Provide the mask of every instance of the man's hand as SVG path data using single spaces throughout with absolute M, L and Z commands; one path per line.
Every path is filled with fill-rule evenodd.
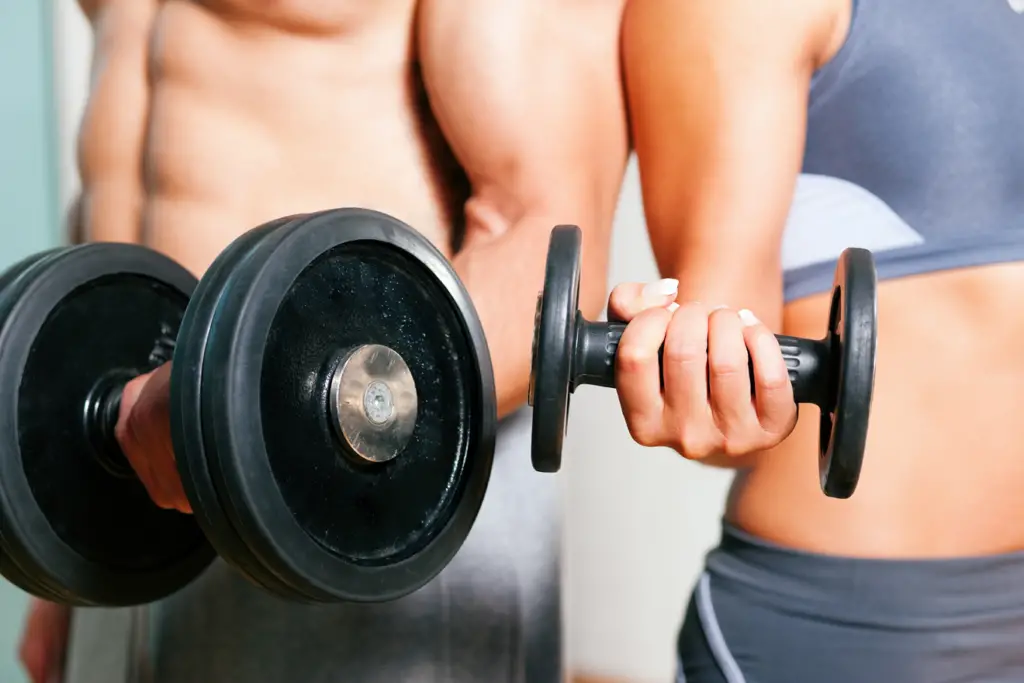
M 628 322 L 617 349 L 616 387 L 631 436 L 642 446 L 669 446 L 688 459 L 703 460 L 720 456 L 739 457 L 766 450 L 779 444 L 795 427 L 797 414 L 787 368 L 775 335 L 749 311 L 707 306 L 697 302 L 675 305 L 676 281 L 664 280 L 652 285 L 622 284 L 614 289 L 609 300 L 609 318 Z M 753 388 L 747 360 L 753 365 Z
M 19 651 L 19 657 L 32 683 L 58 683 L 62 678 L 69 631 L 71 612 L 70 608 L 33 598 L 29 606 Z
M 135 378 L 124 387 L 115 435 L 122 450 L 152 499 L 161 508 L 177 510 L 186 513 L 192 513 L 190 504 L 185 494 L 176 465 L 171 439 L 169 410 L 171 365 L 168 363 L 149 373 Z

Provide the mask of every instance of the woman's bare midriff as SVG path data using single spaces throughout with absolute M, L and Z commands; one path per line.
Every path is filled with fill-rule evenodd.
M 740 527 L 770 541 L 815 552 L 867 557 L 928 558 L 993 554 L 1024 549 L 1024 496 L 1019 495 L 1024 474 L 1024 354 L 1020 349 L 1024 331 L 1019 292 L 1024 291 L 1024 264 L 1010 264 L 936 273 L 879 283 L 878 355 L 867 448 L 859 487 L 849 500 L 828 499 L 819 490 L 816 466 L 818 409 L 802 405 L 799 427 L 777 450 L 754 458 L 755 466 L 738 474 L 728 501 L 726 518 Z M 786 334 L 820 338 L 824 330 L 829 295 L 821 295 L 788 304 L 783 321 Z
M 283 216 L 351 205 L 380 210 L 408 222 L 450 255 L 452 214 L 461 201 L 450 190 L 458 172 L 427 114 L 412 49 L 415 0 L 382 0 L 378 2 L 289 0 L 267 4 L 256 0 L 161 1 L 138 0 L 153 5 L 148 17 L 122 0 L 104 0 L 98 21 L 123 22 L 108 29 L 109 41 L 97 28 L 98 59 L 92 94 L 81 131 L 80 155 L 86 220 L 91 226 L 117 225 L 135 212 L 139 238 L 200 275 L 231 239 L 263 222 Z M 138 103 L 142 125 L 138 131 L 125 124 L 125 109 Z M 134 11 L 134 24 L 124 18 Z

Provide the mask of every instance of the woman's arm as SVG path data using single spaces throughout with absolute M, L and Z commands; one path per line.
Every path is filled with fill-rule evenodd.
M 710 463 L 736 466 L 734 458 L 776 446 L 792 431 L 796 416 L 786 367 L 770 328 L 780 328 L 782 308 L 781 238 L 802 160 L 810 78 L 840 43 L 839 5 L 850 0 L 781 0 L 769 3 L 752 0 L 629 0 L 623 22 L 624 72 L 633 138 L 637 152 L 648 231 L 662 275 L 678 280 L 678 310 L 630 310 L 630 302 L 617 301 L 630 288 L 620 288 L 611 300 L 610 312 L 632 320 L 621 338 L 617 366 L 618 395 L 632 436 L 643 445 L 670 446 L 685 456 Z M 748 356 L 753 365 L 753 388 L 747 368 Z
M 812 73 L 836 49 L 838 0 L 686 0 L 630 0 L 623 21 L 624 70 L 633 137 L 639 163 L 645 212 L 653 248 L 662 274 L 679 280 L 680 299 L 750 308 L 773 329 L 781 324 L 781 237 L 803 156 L 808 89 Z

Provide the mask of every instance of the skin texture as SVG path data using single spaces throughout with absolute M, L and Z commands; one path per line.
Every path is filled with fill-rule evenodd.
M 725 511 L 727 519 L 754 534 L 783 545 L 846 556 L 933 558 L 1000 553 L 1024 548 L 1021 526 L 1007 521 L 1024 518 L 1024 503 L 1017 490 L 1024 473 L 1022 422 L 1024 365 L 1018 342 L 1024 329 L 1018 298 L 1024 283 L 1024 265 L 1003 263 L 879 282 L 879 338 L 875 388 L 864 468 L 856 494 L 848 500 L 827 499 L 820 493 L 815 468 L 818 410 L 802 405 L 796 428 L 752 449 L 761 435 L 756 424 L 735 428 L 724 441 L 686 438 L 705 423 L 674 413 L 654 414 L 642 406 L 627 408 L 627 420 L 690 457 L 738 470 Z M 849 0 L 784 0 L 769 4 L 743 0 L 630 0 L 623 21 L 624 76 L 651 240 L 662 274 L 679 280 L 677 317 L 700 317 L 686 301 L 731 307 L 713 314 L 706 338 L 659 336 L 669 317 L 665 310 L 646 313 L 651 332 L 628 357 L 646 359 L 662 340 L 687 349 L 678 359 L 733 373 L 740 365 L 742 344 L 751 350 L 750 329 L 737 325 L 731 310 L 748 307 L 775 332 L 818 339 L 824 333 L 829 294 L 815 295 L 782 306 L 780 239 L 803 153 L 809 78 L 843 43 L 849 24 Z M 767 408 L 752 404 L 736 390 L 732 410 L 764 421 Z M 778 351 L 752 351 L 757 374 L 778 363 Z M 725 411 L 703 406 L 720 426 Z M 717 392 L 712 380 L 711 405 Z
M 199 276 L 230 241 L 254 226 L 280 216 L 342 206 L 363 206 L 387 212 L 415 227 L 452 259 L 480 314 L 494 363 L 500 416 L 522 406 L 527 392 L 535 299 L 541 288 L 549 230 L 557 223 L 577 223 L 586 231 L 581 308 L 596 316 L 603 304 L 611 223 L 629 148 L 617 62 L 622 0 L 481 0 L 470 5 L 452 0 L 331 0 L 204 0 L 93 0 L 83 5 L 96 37 L 90 97 L 81 127 L 78 151 L 83 189 L 70 235 L 90 240 L 140 242 L 167 253 Z M 156 503 L 188 512 L 171 452 L 167 414 L 169 366 L 129 383 L 123 399 L 116 436 Z M 52 608 L 36 602 L 30 614 L 23 652 L 63 652 L 59 630 L 37 616 Z M 43 683 L 59 661 L 32 668 L 33 683 Z
M 792 390 L 778 344 L 771 331 L 748 310 L 733 311 L 725 307 L 711 307 L 695 301 L 648 307 L 637 282 L 615 287 L 609 300 L 610 315 L 629 324 L 623 333 L 616 359 L 617 393 L 633 439 L 644 446 L 669 446 L 690 459 L 705 460 L 720 456 L 737 456 L 772 446 L 791 432 L 796 416 Z M 753 361 L 756 391 L 753 400 L 747 364 L 748 355 Z

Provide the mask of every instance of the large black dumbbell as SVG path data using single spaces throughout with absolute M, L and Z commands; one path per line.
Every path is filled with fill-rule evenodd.
M 240 237 L 216 259 L 197 287 L 183 322 L 172 370 L 172 430 L 178 465 L 197 519 L 220 555 L 256 582 L 273 586 L 292 599 L 310 602 L 389 600 L 414 591 L 440 572 L 462 545 L 479 511 L 490 475 L 497 424 L 493 373 L 482 327 L 468 295 L 449 262 L 427 240 L 397 219 L 368 210 L 342 209 L 282 219 Z
M 301 602 L 380 601 L 401 597 L 426 583 L 452 559 L 475 520 L 489 479 L 497 420 L 492 371 L 482 329 L 467 294 L 447 260 L 425 238 L 393 218 L 367 210 L 343 209 L 276 220 L 239 237 L 218 257 L 199 283 L 173 262 L 141 246 L 93 244 L 56 251 L 0 280 L 0 569 L 12 582 L 41 597 L 69 604 L 126 605 L 156 600 L 188 584 L 218 554 L 256 584 L 285 598 Z M 195 516 L 157 509 L 128 467 L 112 435 L 124 382 L 171 358 L 171 425 L 176 461 Z
M 849 498 L 856 488 L 862 466 L 874 380 L 877 327 L 876 276 L 872 254 L 865 249 L 845 249 L 839 259 L 834 281 L 830 312 L 824 339 L 816 340 L 777 335 L 789 372 L 796 402 L 817 405 L 821 411 L 818 467 L 821 488 L 828 497 Z M 535 469 L 544 472 L 559 471 L 570 396 L 581 385 L 615 387 L 615 359 L 619 340 L 626 325 L 620 322 L 592 322 L 584 319 L 578 309 L 582 233 L 577 226 L 558 226 L 551 232 L 543 293 L 538 299 L 529 400 L 533 408 L 532 458 Z

